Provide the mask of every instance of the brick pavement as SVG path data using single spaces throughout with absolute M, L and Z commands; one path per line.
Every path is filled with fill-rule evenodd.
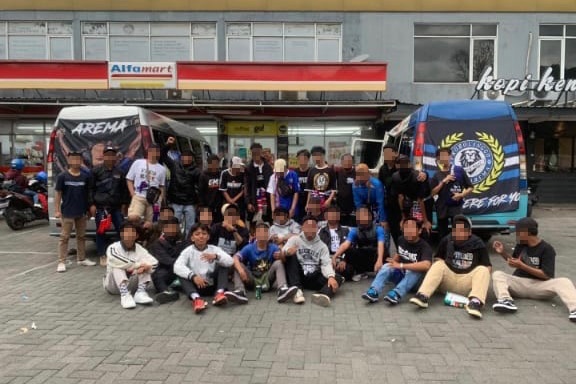
M 315 383 L 509 383 L 521 378 L 524 383 L 576 383 L 576 325 L 568 322 L 566 310 L 559 301 L 543 302 L 520 300 L 518 315 L 502 316 L 485 309 L 483 321 L 472 320 L 463 310 L 443 306 L 439 296 L 433 299 L 431 308 L 423 312 L 406 303 L 392 309 L 383 303 L 368 306 L 359 298 L 368 281 L 346 284 L 330 308 L 319 308 L 308 301 L 304 306 L 275 303 L 273 294 L 264 295 L 262 302 L 253 300 L 246 306 L 211 307 L 201 316 L 194 315 L 185 299 L 171 304 L 127 311 L 120 307 L 118 298 L 104 293 L 101 285 L 102 267 L 72 267 L 64 274 L 55 273 L 56 240 L 47 236 L 48 227 L 29 228 L 22 232 L 12 232 L 0 221 L 0 275 L 5 293 L 0 298 L 0 383 L 220 383 Z M 535 217 L 540 218 L 543 236 L 554 244 L 558 252 L 557 276 L 576 277 L 576 259 L 571 255 L 576 243 L 576 210 L 537 210 Z M 494 267 L 501 270 L 504 264 L 493 254 Z M 501 238 L 509 245 L 514 239 L 509 236 Z M 29 329 L 34 321 L 38 329 Z

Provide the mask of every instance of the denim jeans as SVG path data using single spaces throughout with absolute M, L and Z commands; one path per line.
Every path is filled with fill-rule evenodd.
M 115 230 L 119 237 L 120 228 L 124 220 L 124 217 L 122 213 L 120 208 L 111 208 L 106 210 L 102 207 L 98 207 L 96 213 L 95 219 L 96 225 L 96 229 L 99 227 L 100 223 L 105 217 L 106 212 L 110 214 L 112 218 L 112 222 Z M 108 243 L 106 236 L 106 234 L 102 235 L 96 234 L 96 239 L 97 255 L 100 257 L 105 256 Z
M 423 273 L 411 271 L 405 271 L 404 273 L 400 270 L 391 268 L 388 264 L 384 264 L 373 281 L 371 286 L 381 294 L 385 284 L 390 281 L 398 280 L 396 278 L 402 278 L 397 284 L 394 289 L 400 297 L 404 297 L 409 292 L 420 282 L 423 276 Z
M 171 205 L 174 210 L 175 216 L 179 220 L 180 224 L 184 224 L 184 233 L 186 237 L 191 228 L 194 224 L 196 220 L 196 207 L 193 205 L 187 205 L 173 204 Z

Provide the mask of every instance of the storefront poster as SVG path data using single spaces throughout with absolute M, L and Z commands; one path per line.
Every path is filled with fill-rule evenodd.
M 328 163 L 333 164 L 340 164 L 341 157 L 346 153 L 347 153 L 348 148 L 348 144 L 345 142 L 329 142 L 328 160 L 327 158 Z
M 225 125 L 225 129 L 227 134 L 231 136 L 278 136 L 278 126 L 277 122 L 273 121 L 228 121 L 224 123 Z

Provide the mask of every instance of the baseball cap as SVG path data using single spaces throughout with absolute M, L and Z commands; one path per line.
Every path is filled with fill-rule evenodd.
M 285 172 L 286 168 L 286 161 L 283 159 L 277 159 L 274 163 L 274 172 Z
M 117 149 L 111 146 L 109 146 L 104 149 L 103 153 L 112 152 L 115 154 L 117 153 Z
M 236 156 L 235 155 L 232 159 L 231 164 L 232 162 L 232 166 L 237 165 L 241 166 L 245 166 L 245 165 L 240 157 Z
M 82 156 L 82 153 L 78 151 L 74 150 L 73 150 L 69 152 L 68 151 L 68 156 Z
M 463 215 L 455 215 L 453 218 L 452 222 L 454 227 L 456 223 L 464 223 L 465 227 L 469 229 L 473 228 L 472 227 L 472 223 L 470 219 L 467 216 Z
M 399 155 L 398 155 L 395 161 L 398 164 L 406 164 L 410 163 L 410 159 L 408 156 L 401 154 Z

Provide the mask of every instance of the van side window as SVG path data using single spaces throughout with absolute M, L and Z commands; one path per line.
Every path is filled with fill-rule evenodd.
M 196 140 L 192 139 L 190 139 L 191 149 L 194 154 L 195 160 L 197 167 L 202 168 L 204 163 L 204 159 L 202 157 L 202 147 L 200 142 Z
M 190 143 L 188 139 L 183 137 L 176 137 L 179 148 L 179 149 L 181 152 L 188 151 L 192 151 L 192 149 Z
M 414 139 L 414 127 L 410 127 L 412 128 L 408 128 L 405 132 L 403 132 L 399 142 L 398 150 L 398 154 L 402 154 L 411 157 L 413 147 Z

